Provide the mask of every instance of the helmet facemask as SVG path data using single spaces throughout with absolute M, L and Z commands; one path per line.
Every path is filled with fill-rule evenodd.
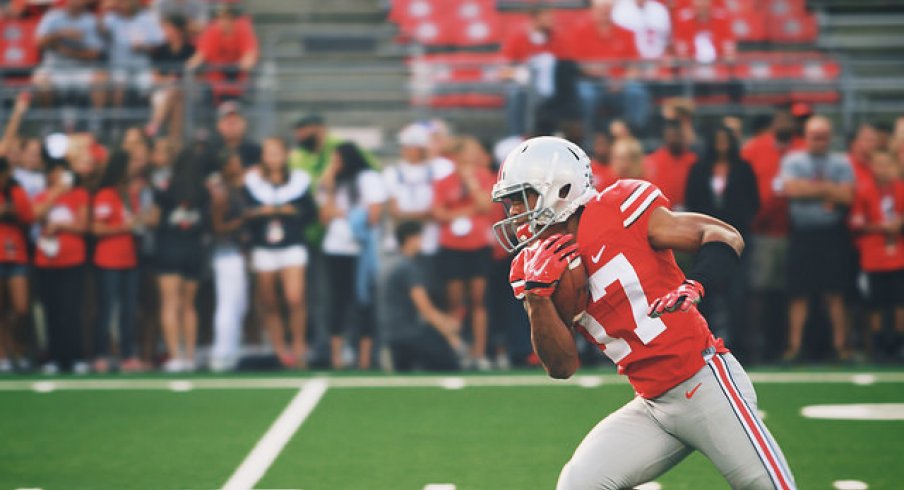
M 494 200 L 503 204 L 505 209 L 506 218 L 493 224 L 493 233 L 500 246 L 509 253 L 518 251 L 537 239 L 552 225 L 567 220 L 578 206 L 569 207 L 557 214 L 554 208 L 556 203 L 545 203 L 546 189 L 536 189 L 530 184 L 525 183 L 501 190 L 494 190 Z M 516 215 L 512 215 L 512 200 L 519 200 L 524 203 L 525 211 Z M 533 209 L 529 206 L 531 193 L 537 197 Z M 570 184 L 560 189 L 561 193 L 567 194 L 570 190 Z

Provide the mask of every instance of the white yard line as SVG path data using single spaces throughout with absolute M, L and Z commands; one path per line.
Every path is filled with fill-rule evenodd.
M 328 389 L 328 383 L 321 379 L 309 380 L 274 422 L 269 429 L 257 443 L 251 452 L 224 485 L 222 490 L 252 490 L 255 484 L 260 480 L 301 425 L 310 414 Z
M 156 379 L 130 379 L 126 377 L 115 379 L 89 379 L 55 378 L 22 380 L 10 379 L 0 381 L 0 391 L 30 391 L 47 392 L 70 391 L 161 390 L 172 391 L 175 387 L 199 390 L 300 389 L 314 381 L 324 382 L 331 388 L 365 389 L 372 388 L 449 388 L 450 379 L 462 382 L 467 387 L 540 387 L 544 386 L 575 387 L 595 387 L 600 385 L 627 384 L 627 378 L 613 374 L 591 374 L 576 376 L 568 380 L 555 380 L 541 374 L 517 375 L 492 375 L 432 376 L 364 376 L 342 377 L 319 376 L 304 378 L 172 378 L 164 376 Z M 755 384 L 796 384 L 800 383 L 865 384 L 865 379 L 871 383 L 904 383 L 904 372 L 847 373 L 841 372 L 782 372 L 754 373 L 749 376 Z

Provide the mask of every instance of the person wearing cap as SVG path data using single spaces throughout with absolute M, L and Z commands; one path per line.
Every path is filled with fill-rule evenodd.
M 255 142 L 246 139 L 247 122 L 241 111 L 241 107 L 237 101 L 226 101 L 219 105 L 218 112 L 217 132 L 224 150 L 237 153 L 241 158 L 243 167 L 247 168 L 259 164 L 261 156 L 261 146 Z
M 289 164 L 291 168 L 305 171 L 309 173 L 316 183 L 327 167 L 337 146 L 343 141 L 330 134 L 327 130 L 324 117 L 318 114 L 308 114 L 297 120 L 294 126 L 295 146 L 290 153 Z
M 403 129 L 398 136 L 398 142 L 401 148 L 401 158 L 398 163 L 385 169 L 383 173 L 389 195 L 389 214 L 396 222 L 409 221 L 418 221 L 424 225 L 422 245 L 422 252 L 426 255 L 433 256 L 438 249 L 438 229 L 432 219 L 433 183 L 451 174 L 455 168 L 448 159 L 431 159 L 429 151 L 431 141 L 429 127 L 420 123 L 413 123 Z M 395 248 L 394 244 L 389 247 Z

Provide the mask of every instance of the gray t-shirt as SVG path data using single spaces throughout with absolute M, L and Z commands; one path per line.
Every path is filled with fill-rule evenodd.
M 164 35 L 157 15 L 149 10 L 142 10 L 130 17 L 111 12 L 106 14 L 103 19 L 104 25 L 109 32 L 110 39 L 109 54 L 110 65 L 115 68 L 132 69 L 145 69 L 150 67 L 150 54 L 133 50 L 133 45 L 137 44 L 147 47 L 156 47 L 164 42 Z
M 830 153 L 826 155 L 814 155 L 804 151 L 796 151 L 785 156 L 781 163 L 780 179 L 799 179 L 813 181 L 830 181 L 836 183 L 854 183 L 853 169 L 847 157 L 840 153 Z M 845 218 L 846 208 L 836 204 L 828 204 L 819 199 L 799 199 L 790 199 L 789 213 L 792 226 L 797 229 L 815 229 L 832 227 L 841 224 Z
M 410 295 L 412 288 L 419 286 L 425 286 L 423 275 L 415 259 L 400 254 L 389 259 L 386 267 L 383 285 L 379 290 L 380 301 L 379 316 L 381 329 L 385 340 L 389 342 L 408 338 L 417 334 L 424 324 Z
M 79 40 L 63 40 L 62 43 L 76 49 L 85 49 L 100 50 L 104 48 L 105 44 L 98 30 L 95 15 L 89 12 L 85 12 L 76 17 L 71 17 L 65 9 L 55 8 L 46 13 L 41 20 L 36 30 L 36 34 L 38 38 L 57 33 L 62 30 L 73 29 L 83 33 Z M 47 49 L 44 56 L 44 64 L 52 68 L 84 66 L 91 63 L 65 56 L 52 49 Z

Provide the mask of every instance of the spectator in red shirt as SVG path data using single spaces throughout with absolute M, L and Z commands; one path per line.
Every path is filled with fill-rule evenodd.
M 595 128 L 598 112 L 602 107 L 608 113 L 619 113 L 637 131 L 644 131 L 650 115 L 651 105 L 649 93 L 642 83 L 636 80 L 637 70 L 630 64 L 640 58 L 636 48 L 634 33 L 615 24 L 612 17 L 613 0 L 595 0 L 585 21 L 575 26 L 568 37 L 564 50 L 568 58 L 582 63 L 582 69 L 585 76 L 578 84 L 578 92 L 584 112 L 585 131 L 592 133 Z
M 883 150 L 872 154 L 870 159 L 874 182 L 865 195 L 856 201 L 849 217 L 852 230 L 859 235 L 860 264 L 868 279 L 867 297 L 870 310 L 869 322 L 871 334 L 869 338 L 873 355 L 879 357 L 884 349 L 897 343 L 891 335 L 883 335 L 882 328 L 883 313 L 892 309 L 895 327 L 898 337 L 904 335 L 904 234 L 901 229 L 904 222 L 904 182 L 900 178 L 897 163 L 891 154 Z
M 733 61 L 736 55 L 737 47 L 732 27 L 732 20 L 728 12 L 722 9 L 713 9 L 713 0 L 693 0 L 692 7 L 676 12 L 674 26 L 673 39 L 676 55 L 681 58 L 691 59 L 699 63 L 711 63 L 717 60 Z
M 207 26 L 198 39 L 196 53 L 186 64 L 191 69 L 204 65 L 211 65 L 207 75 L 207 81 L 213 85 L 214 92 L 217 97 L 236 98 L 242 95 L 242 85 L 247 82 L 248 74 L 256 65 L 259 59 L 259 51 L 257 38 L 250 20 L 244 17 L 240 17 L 238 8 L 233 5 L 221 4 L 214 22 Z
M 0 373 L 12 371 L 12 363 L 8 356 L 21 357 L 21 350 L 15 341 L 16 332 L 20 331 L 26 318 L 29 304 L 28 293 L 28 256 L 26 246 L 26 228 L 33 220 L 32 208 L 25 191 L 12 177 L 10 165 L 5 156 L 0 156 L 0 311 L 4 312 L 0 316 Z
M 37 271 L 40 298 L 44 308 L 47 327 L 47 342 L 50 365 L 46 366 L 51 373 L 59 369 L 67 371 L 83 361 L 80 315 L 82 305 L 85 276 L 86 248 L 84 236 L 88 228 L 88 214 L 89 194 L 83 187 L 76 185 L 75 177 L 66 160 L 56 159 L 49 162 L 47 168 L 48 189 L 35 197 L 34 204 L 35 219 L 40 225 L 40 235 L 37 241 L 34 261 Z
M 874 180 L 871 167 L 871 159 L 874 153 L 880 149 L 879 144 L 879 137 L 878 133 L 873 125 L 869 123 L 863 123 L 859 125 L 850 145 L 850 150 L 848 156 L 854 171 L 857 195 L 866 194 L 871 192 L 871 188 L 874 184 Z
M 593 184 L 597 191 L 601 191 L 616 181 L 618 178 L 613 171 L 610 164 L 612 145 L 612 138 L 608 132 L 604 131 L 596 131 L 593 137 L 591 167 Z
M 680 211 L 685 208 L 685 191 L 687 178 L 691 168 L 697 161 L 697 155 L 689 150 L 684 140 L 682 129 L 678 121 L 666 121 L 663 133 L 663 146 L 646 157 L 644 164 L 644 177 L 659 188 L 672 204 L 672 209 Z
M 124 371 L 137 371 L 142 369 L 142 365 L 136 354 L 135 341 L 135 313 L 137 305 L 139 284 L 137 246 L 134 232 L 140 225 L 136 210 L 140 204 L 128 192 L 128 177 L 127 170 L 129 158 L 125 152 L 117 151 L 111 157 L 100 183 L 100 188 L 93 198 L 93 211 L 92 232 L 97 238 L 93 260 L 98 272 L 99 288 L 99 320 L 95 333 L 95 356 L 94 369 L 98 372 L 109 371 L 110 334 L 114 311 L 118 311 L 119 344 L 120 369 Z
M 502 77 L 510 81 L 507 88 L 507 120 L 509 135 L 523 135 L 534 130 L 527 127 L 527 110 L 537 106 L 544 99 L 552 98 L 555 84 L 553 80 L 555 63 L 562 53 L 562 41 L 561 34 L 555 31 L 555 19 L 553 10 L 541 7 L 530 11 L 530 22 L 504 40 L 501 49 L 501 53 L 509 65 L 502 73 Z M 542 100 L 534 101 L 533 107 L 528 108 L 528 97 L 529 89 Z
M 758 350 L 761 343 L 751 342 L 752 356 L 757 359 L 761 354 L 778 353 L 782 348 L 781 341 L 785 331 L 782 326 L 786 320 L 785 294 L 787 278 L 786 272 L 789 223 L 787 199 L 778 192 L 780 164 L 785 155 L 792 151 L 804 149 L 804 141 L 797 136 L 797 121 L 787 109 L 779 109 L 774 113 L 770 128 L 747 142 L 742 148 L 741 155 L 751 166 L 756 177 L 760 202 L 760 207 L 751 227 L 752 234 L 751 245 L 748 250 L 751 262 L 750 283 L 752 292 L 750 325 L 755 329 L 763 325 L 762 341 L 762 351 Z M 750 335 L 760 335 L 752 331 Z
M 458 142 L 454 154 L 455 172 L 434 184 L 434 217 L 440 224 L 440 274 L 446 286 L 447 308 L 452 315 L 461 320 L 467 316 L 466 302 L 470 304 L 473 343 L 471 350 L 471 360 L 478 369 L 485 370 L 491 367 L 486 357 L 487 339 L 487 313 L 484 301 L 488 271 L 491 264 L 491 253 L 490 242 L 492 226 L 492 202 L 490 196 L 495 177 L 489 169 L 489 157 L 475 138 L 465 138 Z M 467 290 L 469 301 L 464 298 Z

